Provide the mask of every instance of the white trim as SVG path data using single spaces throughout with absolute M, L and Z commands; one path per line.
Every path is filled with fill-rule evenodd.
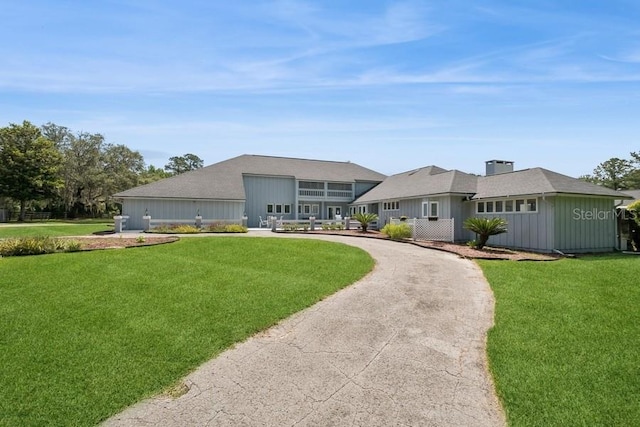
M 400 210 L 400 203 L 397 199 L 392 201 L 388 201 L 382 202 L 382 211 L 396 211 Z
M 439 218 L 440 214 L 440 210 L 439 206 L 440 202 L 435 200 L 430 200 L 426 201 L 423 201 L 421 207 L 421 218 L 428 218 L 435 219 Z M 433 215 L 433 209 L 432 209 L 435 205 L 435 215 Z M 425 209 L 426 206 L 426 211 Z
M 538 197 L 512 197 L 508 198 L 479 200 L 475 202 L 475 213 L 481 215 L 504 214 L 530 214 L 539 213 L 539 202 Z M 528 209 L 531 205 L 535 206 L 535 209 Z M 510 210 L 506 209 L 510 206 Z

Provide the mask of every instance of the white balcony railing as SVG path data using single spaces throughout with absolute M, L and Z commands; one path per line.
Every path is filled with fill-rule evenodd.
M 304 198 L 325 199 L 338 199 L 351 201 L 354 197 L 352 191 L 340 190 L 327 190 L 303 189 L 299 189 L 299 196 Z

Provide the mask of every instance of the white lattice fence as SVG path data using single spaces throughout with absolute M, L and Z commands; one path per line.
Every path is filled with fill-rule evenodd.
M 414 240 L 432 240 L 454 242 L 454 218 L 450 219 L 439 219 L 435 221 L 426 219 L 409 219 L 405 222 L 412 228 L 412 236 Z M 391 222 L 395 224 L 400 224 L 400 219 L 392 219 Z

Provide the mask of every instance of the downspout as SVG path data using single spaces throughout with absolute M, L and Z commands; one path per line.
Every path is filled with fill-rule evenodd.
M 620 218 L 618 215 L 618 209 L 624 202 L 624 200 L 621 200 L 619 204 L 615 205 L 614 206 L 614 210 L 616 221 L 616 247 L 615 245 L 616 250 L 620 251 L 622 250 L 621 239 L 622 237 L 620 229 Z M 622 218 L 624 218 L 624 212 L 623 214 Z

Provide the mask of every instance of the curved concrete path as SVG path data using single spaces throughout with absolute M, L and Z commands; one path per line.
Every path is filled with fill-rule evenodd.
M 135 405 L 107 421 L 104 426 L 451 426 L 503 426 L 505 422 L 486 368 L 485 339 L 487 329 L 492 325 L 493 299 L 490 289 L 478 267 L 473 263 L 450 254 L 388 241 L 332 236 L 313 236 L 364 248 L 378 262 L 373 272 L 358 282 L 209 361 L 185 379 L 190 391 L 176 399 L 157 397 Z

